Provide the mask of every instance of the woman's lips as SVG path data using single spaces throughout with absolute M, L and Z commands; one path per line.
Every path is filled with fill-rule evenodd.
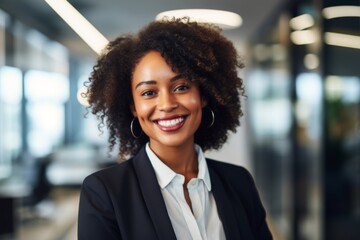
M 185 121 L 185 117 L 184 116 L 180 116 L 180 117 L 164 119 L 154 121 L 161 130 L 166 131 L 175 131 L 179 129 L 183 126 Z

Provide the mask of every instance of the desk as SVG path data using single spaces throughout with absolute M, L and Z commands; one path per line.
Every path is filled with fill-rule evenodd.
M 29 195 L 30 194 L 30 190 L 29 186 L 24 183 L 16 182 L 7 182 L 0 185 L 0 207 L 1 211 L 0 216 L 0 238 L 3 236 L 12 236 L 15 234 L 17 221 L 16 210 L 17 209 L 19 200 Z

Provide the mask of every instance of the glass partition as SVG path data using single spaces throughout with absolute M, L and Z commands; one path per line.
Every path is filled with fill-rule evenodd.
M 325 187 L 325 216 L 327 224 L 325 228 L 327 239 L 339 239 L 343 237 L 346 239 L 355 239 L 360 233 L 359 227 L 360 221 L 360 78 L 357 76 L 337 76 L 334 75 L 326 77 L 325 84 L 325 95 L 326 117 L 325 125 L 326 135 L 326 146 L 324 167 Z
M 65 103 L 69 97 L 69 82 L 67 77 L 61 74 L 49 72 L 31 70 L 27 72 L 24 77 L 25 85 L 25 95 L 27 103 L 26 110 L 28 121 L 28 129 L 27 142 L 29 150 L 32 156 L 39 157 L 49 154 L 58 146 L 62 143 L 65 131 Z
M 6 66 L 2 66 L 0 69 L 0 131 L 0 178 L 4 178 L 9 177 L 11 173 L 12 160 L 18 158 L 21 151 L 21 113 L 22 89 L 22 72 L 16 68 Z

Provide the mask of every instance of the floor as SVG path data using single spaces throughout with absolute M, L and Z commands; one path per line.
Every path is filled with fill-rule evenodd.
M 8 239 L 15 240 L 77 240 L 77 219 L 79 195 L 79 189 L 69 188 L 57 188 L 51 192 L 49 199 L 42 202 L 35 208 L 30 211 L 27 209 L 18 210 L 19 218 L 21 219 L 21 223 L 17 229 L 15 237 Z

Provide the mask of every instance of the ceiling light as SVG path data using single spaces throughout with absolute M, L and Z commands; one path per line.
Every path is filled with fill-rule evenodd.
M 176 18 L 189 17 L 190 21 L 194 21 L 204 23 L 209 23 L 214 24 L 224 29 L 233 29 L 242 26 L 242 20 L 241 16 L 235 13 L 227 11 L 207 9 L 181 9 L 179 10 L 175 10 L 167 11 L 160 13 L 156 16 L 156 20 L 161 20 L 165 18 Z
M 300 31 L 296 31 L 292 32 L 290 36 L 291 40 L 294 44 L 299 45 L 311 44 L 317 42 L 319 39 L 319 37 L 316 31 L 314 30 L 302 30 Z
M 304 58 L 304 64 L 306 68 L 310 70 L 314 70 L 314 69 L 318 68 L 320 63 L 319 58 L 317 55 L 313 54 L 309 53 L 311 54 L 306 54 Z
M 360 17 L 360 6 L 332 6 L 334 7 L 330 7 L 324 8 L 322 12 L 324 17 L 327 19 L 337 18 L 342 17 Z
M 289 23 L 292 29 L 296 30 L 300 30 L 308 28 L 314 25 L 314 21 L 313 17 L 309 14 L 302 14 L 302 15 L 292 18 Z
M 326 32 L 324 36 L 324 39 L 327 44 L 332 45 L 338 46 L 345 47 L 360 49 L 360 36 L 351 35 L 347 34 L 343 34 L 331 32 Z
M 108 43 L 108 41 L 94 26 L 75 9 L 72 5 L 65 0 L 45 0 L 55 12 L 59 14 L 62 19 L 86 42 L 97 54 L 100 54 L 101 52 Z

